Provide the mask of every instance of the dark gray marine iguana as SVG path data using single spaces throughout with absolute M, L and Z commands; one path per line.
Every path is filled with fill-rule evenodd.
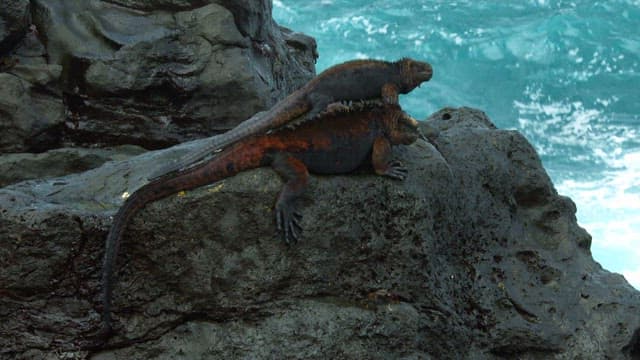
M 430 63 L 404 58 L 394 62 L 375 60 L 353 60 L 329 68 L 311 80 L 305 85 L 274 105 L 271 109 L 256 114 L 225 133 L 211 138 L 209 144 L 195 152 L 189 153 L 175 162 L 161 168 L 150 176 L 151 180 L 170 172 L 185 168 L 212 153 L 248 136 L 263 133 L 286 125 L 296 118 L 300 121 L 311 120 L 323 111 L 331 112 L 341 108 L 340 102 L 366 100 L 380 98 L 387 103 L 398 103 L 398 94 L 407 94 L 422 83 L 431 79 L 433 71 Z
M 400 162 L 392 159 L 391 146 L 399 144 L 411 144 L 421 135 L 418 129 L 418 122 L 403 111 L 397 103 L 386 103 L 377 101 L 351 104 L 349 108 L 321 115 L 313 121 L 303 123 L 295 129 L 284 128 L 268 134 L 250 136 L 228 147 L 208 160 L 197 165 L 159 178 L 143 186 L 131 194 L 115 215 L 106 240 L 102 277 L 102 328 L 95 337 L 97 341 L 92 347 L 102 347 L 112 334 L 111 303 L 115 262 L 121 241 L 127 225 L 137 212 L 148 203 L 182 191 L 213 183 L 247 170 L 264 166 L 271 166 L 283 180 L 284 184 L 275 204 L 276 225 L 286 244 L 296 243 L 301 231 L 301 213 L 296 209 L 295 201 L 306 189 L 309 172 L 320 174 L 340 174 L 352 172 L 364 165 L 371 165 L 376 174 L 402 180 L 406 175 L 406 170 Z

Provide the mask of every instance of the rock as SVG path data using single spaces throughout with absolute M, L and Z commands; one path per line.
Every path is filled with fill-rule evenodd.
M 29 0 L 3 0 L 0 4 L 0 54 L 4 54 L 8 52 L 23 35 L 26 32 L 29 25 Z
M 260 41 L 265 41 L 271 33 L 274 23 L 271 17 L 272 9 L 272 1 L 268 0 L 200 0 L 196 1 L 186 0 L 112 0 L 111 2 L 125 7 L 138 10 L 149 11 L 156 9 L 171 9 L 175 11 L 181 11 L 190 10 L 207 5 L 209 3 L 214 3 L 222 6 L 228 9 L 233 13 L 237 28 L 244 35 Z
M 0 104 L 0 129 L 5 135 L 0 142 L 0 152 L 38 152 L 65 146 L 105 146 L 132 144 L 150 148 L 158 148 L 227 130 L 256 112 L 267 108 L 310 79 L 314 73 L 315 41 L 299 33 L 292 37 L 289 30 L 280 28 L 272 19 L 270 1 L 128 1 L 33 0 L 19 9 L 31 12 L 32 27 L 14 11 L 1 18 L 0 25 L 7 23 L 6 31 L 0 27 L 0 40 L 13 38 L 0 66 Z M 8 1 L 3 7 L 13 9 L 23 2 Z
M 31 27 L 23 36 L 11 54 L 3 59 L 4 66 L 0 65 L 0 130 L 3 135 L 0 139 L 0 152 L 39 151 L 58 146 L 60 142 L 60 136 L 65 117 L 65 111 L 59 86 L 59 79 L 62 72 L 62 66 L 46 63 L 46 52 L 35 27 Z
M 15 65 L 11 70 L 25 75 L 20 77 L 8 72 L 0 73 L 0 81 L 3 85 L 0 89 L 0 131 L 3 135 L 0 139 L 0 151 L 5 152 L 32 151 L 42 151 L 46 149 L 59 146 L 60 142 L 61 126 L 64 121 L 64 107 L 61 98 L 52 93 L 48 85 L 56 81 L 62 68 L 51 65 L 35 66 Z
M 52 150 L 40 154 L 22 153 L 12 153 L 0 155 L 0 188 L 16 182 L 32 179 L 39 179 L 62 176 L 68 174 L 81 172 L 98 167 L 108 161 L 123 160 L 134 155 L 139 155 L 147 150 L 139 147 L 126 145 L 110 149 L 98 149 L 64 148 Z
M 123 193 L 134 191 L 159 164 L 203 144 L 196 142 L 109 163 L 92 170 L 55 179 L 26 181 L 0 189 L 0 307 L 4 321 L 0 323 L 0 357 L 18 359 L 54 357 L 106 359 L 113 358 L 164 358 L 407 359 L 564 359 L 587 358 L 634 359 L 640 351 L 640 294 L 619 275 L 604 270 L 590 257 L 590 236 L 576 224 L 574 202 L 556 193 L 532 146 L 516 131 L 498 130 L 481 111 L 465 108 L 441 110 L 426 122 L 433 145 L 423 141 L 394 150 L 411 171 L 404 183 L 368 174 L 313 177 L 302 207 L 304 232 L 299 244 L 288 248 L 276 238 L 272 209 L 281 182 L 271 169 L 256 169 L 220 182 L 149 204 L 129 225 L 122 244 L 113 304 L 117 333 L 108 348 L 90 351 L 79 348 L 99 325 L 99 276 L 105 236 Z

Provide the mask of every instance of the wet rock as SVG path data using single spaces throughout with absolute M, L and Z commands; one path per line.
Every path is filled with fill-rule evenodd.
M 113 302 L 117 333 L 107 348 L 89 351 L 79 348 L 99 325 L 99 275 L 105 235 L 124 192 L 133 192 L 160 163 L 203 145 L 198 141 L 102 165 L 97 169 L 50 180 L 31 180 L 0 189 L 0 310 L 5 320 L 0 324 L 0 357 L 20 359 L 58 355 L 95 358 L 202 358 L 499 359 L 506 358 L 551 359 L 599 358 L 628 359 L 637 358 L 640 296 L 621 276 L 602 269 L 589 255 L 590 236 L 576 224 L 573 201 L 557 194 L 532 146 L 517 132 L 497 129 L 481 111 L 464 108 L 435 113 L 423 126 L 431 128 L 431 144 L 423 141 L 394 150 L 411 171 L 404 183 L 363 173 L 343 176 L 313 176 L 302 207 L 304 233 L 295 247 L 286 247 L 276 238 L 272 206 L 282 183 L 271 169 L 248 171 L 218 183 L 151 203 L 131 221 L 123 241 Z

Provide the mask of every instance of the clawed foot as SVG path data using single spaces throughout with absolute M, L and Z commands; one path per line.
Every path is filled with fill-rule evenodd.
M 392 160 L 388 165 L 388 167 L 384 173 L 384 175 L 398 180 L 403 180 L 406 178 L 408 171 L 399 160 Z
M 302 230 L 301 223 L 302 216 L 292 205 L 281 205 L 276 207 L 276 218 L 277 230 L 282 235 L 284 242 L 288 245 L 296 243 Z
M 393 84 L 390 83 L 386 84 L 382 87 L 382 98 L 384 103 L 387 104 L 398 104 L 399 97 L 399 92 L 397 86 Z

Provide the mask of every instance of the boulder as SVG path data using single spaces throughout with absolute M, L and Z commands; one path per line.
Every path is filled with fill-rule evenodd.
M 7 48 L 0 52 L 0 129 L 4 135 L 0 143 L 0 152 L 40 152 L 61 147 L 78 146 L 110 146 L 124 144 L 139 145 L 151 150 L 227 130 L 256 112 L 267 108 L 313 77 L 316 53 L 314 40 L 278 26 L 271 18 L 271 2 L 235 0 L 217 1 L 134 1 L 36 0 L 28 2 L 7 1 L 0 5 L 0 46 Z
M 203 145 L 198 141 L 113 162 L 82 173 L 46 180 L 29 180 L 0 189 L 0 312 L 0 358 L 22 359 L 56 357 L 104 359 L 121 358 L 394 359 L 564 359 L 587 358 L 634 359 L 640 357 L 640 294 L 619 275 L 606 271 L 590 257 L 590 236 L 576 224 L 574 202 L 557 194 L 532 146 L 519 132 L 497 129 L 481 111 L 464 108 L 440 110 L 423 124 L 431 139 L 393 150 L 409 169 L 409 177 L 402 182 L 365 173 L 339 176 L 312 176 L 302 207 L 304 232 L 298 245 L 287 247 L 276 236 L 272 208 L 282 182 L 270 168 L 247 171 L 223 181 L 153 202 L 137 214 L 125 233 L 119 257 L 113 307 L 117 334 L 101 349 L 82 349 L 100 325 L 99 283 L 104 239 L 123 194 L 134 192 L 161 163 Z

